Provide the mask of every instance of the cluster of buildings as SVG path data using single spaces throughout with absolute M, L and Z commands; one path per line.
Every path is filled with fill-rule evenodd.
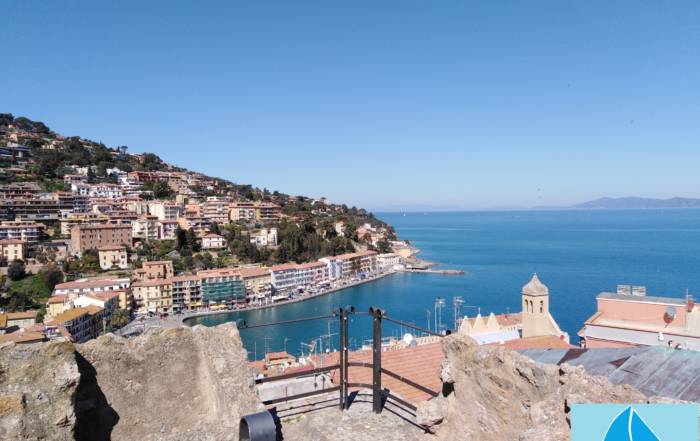
M 150 240 L 175 240 L 178 227 L 187 230 L 192 229 L 200 240 L 203 248 L 209 250 L 219 250 L 228 246 L 224 238 L 209 231 L 213 223 L 243 222 L 253 224 L 268 224 L 276 222 L 283 216 L 281 206 L 270 202 L 254 201 L 239 201 L 227 196 L 214 196 L 199 198 L 192 187 L 215 190 L 218 182 L 197 173 L 173 171 L 141 171 L 125 172 L 115 168 L 106 170 L 116 183 L 90 183 L 89 175 L 92 167 L 72 166 L 72 173 L 64 175 L 64 181 L 71 191 L 46 192 L 35 182 L 16 182 L 0 186 L 0 239 L 3 253 L 7 247 L 6 259 L 23 259 L 27 254 L 27 250 L 57 234 L 70 238 L 70 253 L 77 256 L 89 249 L 111 248 L 122 245 L 128 247 L 139 241 Z M 277 229 L 267 228 L 251 234 L 250 241 L 260 247 L 275 247 L 277 243 Z M 176 196 L 173 200 L 154 200 L 152 192 L 144 189 L 144 184 L 165 182 Z M 117 259 L 116 266 L 122 268 L 121 259 Z
M 193 274 L 176 276 L 171 261 L 148 261 L 132 272 L 131 277 L 103 277 L 78 280 L 57 284 L 46 304 L 46 313 L 43 323 L 27 323 L 38 341 L 58 337 L 65 337 L 77 342 L 86 341 L 114 328 L 115 313 L 120 310 L 128 317 L 134 314 L 168 314 L 204 308 L 209 309 L 243 307 L 250 304 L 270 303 L 288 299 L 303 291 L 314 292 L 330 287 L 331 283 L 347 283 L 394 269 L 400 262 L 396 255 L 365 251 L 336 256 L 305 264 L 292 264 L 267 267 L 254 266 L 224 268 L 198 271 Z M 25 339 L 31 334 L 22 334 L 28 331 L 22 327 L 18 333 L 8 333 L 4 339 Z

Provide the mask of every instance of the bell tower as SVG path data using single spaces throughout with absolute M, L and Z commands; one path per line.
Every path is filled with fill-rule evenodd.
M 550 328 L 549 301 L 549 291 L 546 285 L 543 284 L 535 273 L 530 281 L 522 289 L 522 337 L 525 338 L 535 336 L 548 335 Z

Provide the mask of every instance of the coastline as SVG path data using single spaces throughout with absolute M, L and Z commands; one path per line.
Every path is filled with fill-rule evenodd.
M 238 312 L 245 312 L 269 308 L 301 302 L 340 291 L 371 282 L 399 273 L 404 271 L 392 270 L 369 278 L 326 290 L 313 294 L 284 301 L 244 308 L 231 310 L 209 311 L 202 311 L 184 315 L 179 321 L 182 325 L 191 326 L 187 322 L 192 319 L 202 317 L 233 313 Z

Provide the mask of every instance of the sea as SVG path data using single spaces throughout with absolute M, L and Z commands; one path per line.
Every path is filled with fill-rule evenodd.
M 575 345 L 578 340 L 577 333 L 587 318 L 596 311 L 596 297 L 600 292 L 615 291 L 618 284 L 645 286 L 648 294 L 682 298 L 687 292 L 700 294 L 700 209 L 669 209 L 665 210 L 600 210 L 376 213 L 378 217 L 394 226 L 399 237 L 421 250 L 419 257 L 439 263 L 438 268 L 464 270 L 464 275 L 402 273 L 302 302 L 255 311 L 239 312 L 196 318 L 187 323 L 212 326 L 231 321 L 243 321 L 250 326 L 327 315 L 341 307 L 353 306 L 359 314 L 374 306 L 385 310 L 387 316 L 423 328 L 453 329 L 456 317 L 520 312 L 520 290 L 536 272 L 550 290 L 550 312 Z M 251 359 L 261 359 L 266 352 L 284 350 L 295 355 L 338 350 L 338 320 L 332 318 L 240 330 L 242 339 Z M 356 349 L 369 342 L 372 336 L 371 319 L 362 313 L 351 317 L 349 339 L 351 348 Z M 384 321 L 382 329 L 384 336 L 402 338 L 406 334 L 421 335 L 420 331 Z

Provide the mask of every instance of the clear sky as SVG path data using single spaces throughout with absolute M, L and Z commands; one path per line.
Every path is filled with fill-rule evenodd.
M 1 11 L 0 111 L 41 120 L 59 133 L 88 137 L 111 146 L 127 145 L 131 151 L 153 151 L 171 163 L 238 182 L 377 209 L 410 207 L 471 208 L 570 204 L 602 196 L 700 197 L 700 3 L 696 1 L 494 1 L 179 1 L 50 1 L 4 0 Z

